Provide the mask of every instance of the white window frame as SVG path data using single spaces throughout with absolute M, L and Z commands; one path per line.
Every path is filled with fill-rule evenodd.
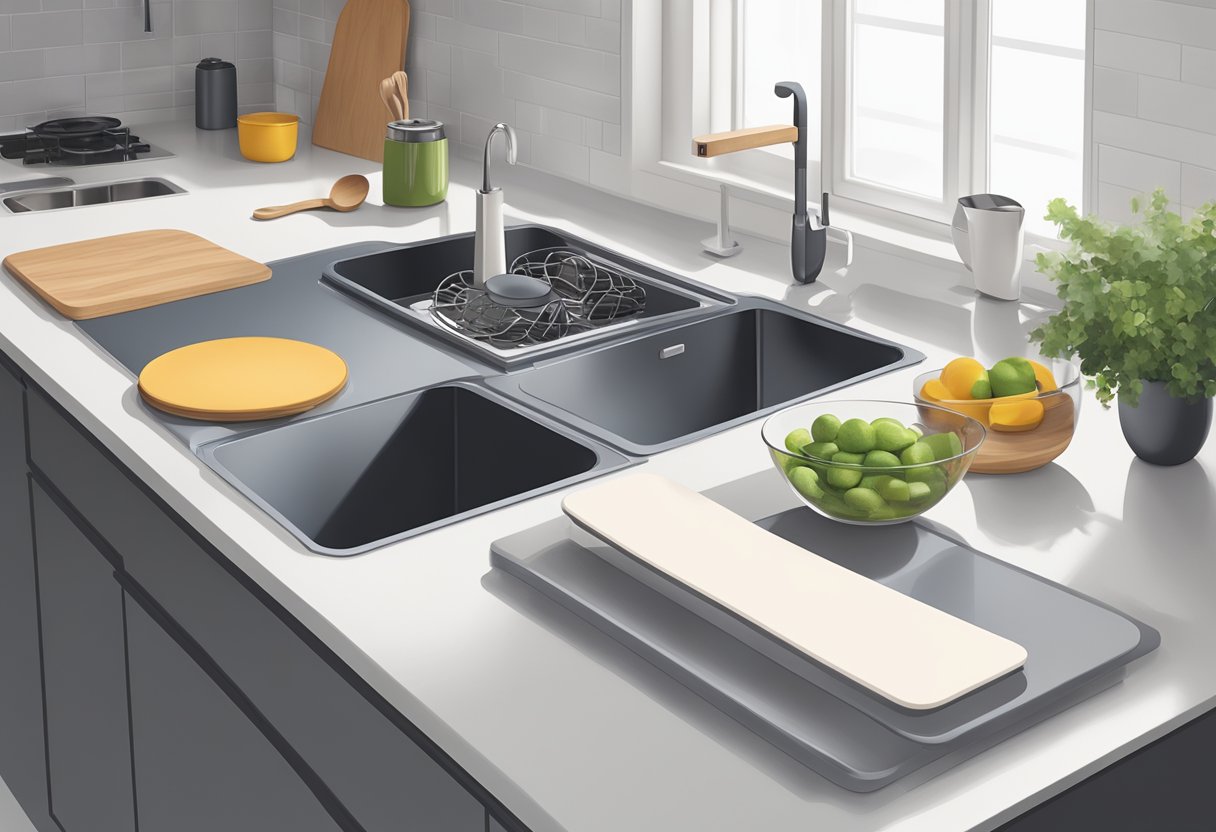
M 629 56 L 631 100 L 625 115 L 627 183 L 602 181 L 602 186 L 669 210 L 710 220 L 717 214 L 716 194 L 704 190 L 726 184 L 733 194 L 732 222 L 743 229 L 776 239 L 783 237 L 793 197 L 792 175 L 787 162 L 769 153 L 740 153 L 708 160 L 692 157 L 691 136 L 733 127 L 740 114 L 728 104 L 742 68 L 734 63 L 735 43 L 707 37 L 714 14 L 740 14 L 733 0 L 650 0 L 626 4 L 632 37 Z M 940 202 L 843 178 L 847 69 L 844 58 L 845 0 L 825 0 L 823 21 L 820 165 L 808 173 L 809 210 L 817 211 L 820 190 L 831 192 L 836 223 L 864 228 L 891 227 L 902 240 L 910 235 L 928 240 L 949 242 L 949 225 L 958 196 L 984 191 L 988 177 L 988 114 L 990 38 L 976 35 L 990 32 L 991 0 L 947 0 L 946 68 L 944 90 L 944 191 Z M 1092 204 L 1094 193 L 1091 132 L 1092 58 L 1092 25 L 1087 24 L 1083 209 Z M 1054 239 L 1028 233 L 1027 257 L 1033 257 L 1033 246 L 1059 247 Z M 728 62 L 713 59 L 727 48 L 733 58 Z M 1087 20 L 1093 20 L 1094 0 L 1087 0 Z M 673 29 L 690 19 L 695 22 L 673 35 Z M 664 107 L 664 97 L 682 105 Z M 683 106 L 692 90 L 691 106 Z M 950 26 L 960 33 L 951 38 Z

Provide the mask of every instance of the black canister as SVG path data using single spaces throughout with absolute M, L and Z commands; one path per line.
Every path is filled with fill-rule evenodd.
M 205 58 L 196 66 L 195 77 L 195 93 L 196 127 L 209 130 L 227 129 L 237 126 L 237 89 L 236 70 L 234 64 L 217 58 Z

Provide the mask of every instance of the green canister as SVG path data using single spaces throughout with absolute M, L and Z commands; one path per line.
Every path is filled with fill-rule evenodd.
M 384 147 L 383 174 L 383 201 L 389 206 L 419 207 L 437 204 L 446 198 L 449 180 L 448 145 L 442 121 L 425 119 L 408 119 L 388 123 Z

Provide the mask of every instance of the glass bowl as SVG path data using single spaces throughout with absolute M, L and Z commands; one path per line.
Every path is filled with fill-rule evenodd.
M 1055 459 L 1068 447 L 1075 432 L 1080 412 L 1082 387 L 1080 370 L 1075 363 L 1063 360 L 1040 359 L 1036 362 L 1047 369 L 1055 380 L 1058 389 L 1046 389 L 1040 380 L 1038 393 L 1018 397 L 972 400 L 929 398 L 922 393 L 925 383 L 940 376 L 941 368 L 921 374 L 913 380 L 913 397 L 918 404 L 948 409 L 970 417 L 983 424 L 988 430 L 987 440 L 971 465 L 972 472 L 1000 474 L 1018 473 L 1039 468 Z M 1024 424 L 1008 429 L 999 423 L 993 424 L 991 409 L 994 403 L 1016 400 L 1036 401 L 1041 407 L 1041 419 L 1031 424 Z M 1032 409 L 1035 416 L 1039 415 L 1038 409 Z
M 798 498 L 817 513 L 838 521 L 858 525 L 883 525 L 909 521 L 940 502 L 968 471 L 988 432 L 980 422 L 956 411 L 923 404 L 869 400 L 818 400 L 792 406 L 770 416 L 762 425 L 762 435 L 774 464 Z M 904 449 L 896 451 L 896 464 L 868 464 L 893 461 L 890 454 L 869 456 L 860 463 L 813 456 L 816 451 L 830 454 L 829 447 L 810 448 L 790 435 L 799 430 L 809 430 L 817 418 L 828 413 L 843 421 L 857 418 L 871 424 L 878 420 L 894 420 L 918 434 L 919 456 Z M 954 434 L 953 439 L 922 441 L 931 434 Z M 906 442 L 906 438 L 888 446 L 894 448 Z M 848 447 L 865 447 L 851 442 Z M 926 447 L 933 453 L 926 459 Z

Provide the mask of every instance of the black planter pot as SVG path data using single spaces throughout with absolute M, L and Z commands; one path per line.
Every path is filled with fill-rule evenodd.
M 1211 399 L 1192 401 L 1175 398 L 1169 394 L 1165 383 L 1144 381 L 1142 392 L 1137 407 L 1128 406 L 1120 397 L 1118 409 L 1122 432 L 1130 447 L 1141 460 L 1158 465 L 1178 465 L 1193 459 L 1206 442 L 1213 416 L 1213 403 Z

